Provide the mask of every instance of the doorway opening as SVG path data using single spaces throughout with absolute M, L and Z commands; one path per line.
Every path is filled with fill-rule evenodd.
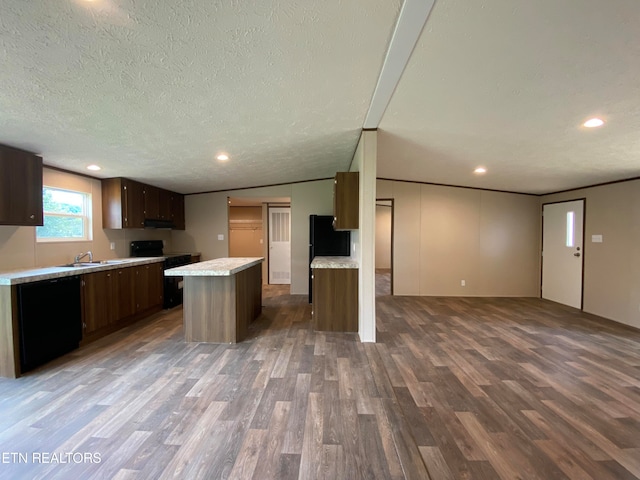
M 228 197 L 228 235 L 229 243 L 228 247 L 229 257 L 265 257 L 262 266 L 262 278 L 263 284 L 269 284 L 271 265 L 270 259 L 269 230 L 269 207 L 285 207 L 290 209 L 290 197 Z M 288 250 L 283 255 L 288 259 L 290 264 L 291 253 L 289 244 Z M 290 272 L 289 279 L 285 284 L 290 284 Z
M 375 249 L 376 296 L 393 295 L 393 229 L 394 203 L 393 199 L 376 199 L 376 224 Z

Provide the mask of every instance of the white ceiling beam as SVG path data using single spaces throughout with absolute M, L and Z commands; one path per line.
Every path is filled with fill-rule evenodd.
M 378 80 L 363 127 L 367 129 L 374 129 L 378 127 L 412 53 L 435 2 L 435 0 L 405 0 L 398 19 Z

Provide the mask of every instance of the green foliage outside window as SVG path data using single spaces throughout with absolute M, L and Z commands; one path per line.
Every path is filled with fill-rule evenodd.
M 89 209 L 88 203 L 90 198 L 88 194 L 44 187 L 43 194 L 44 225 L 36 228 L 36 235 L 38 239 L 46 240 L 50 239 L 67 240 L 89 240 L 89 219 L 87 213 Z

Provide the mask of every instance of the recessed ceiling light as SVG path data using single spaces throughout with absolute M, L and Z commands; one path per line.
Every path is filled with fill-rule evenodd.
M 487 172 L 486 168 L 484 167 L 477 167 L 474 171 L 474 173 L 479 175 L 484 174 Z
M 225 161 L 229 160 L 229 156 L 226 154 L 220 154 L 215 158 L 220 161 Z
M 101 170 L 101 167 L 97 165 L 93 164 L 90 165 L 86 167 L 89 170 L 93 171 L 97 171 Z
M 588 128 L 601 127 L 604 123 L 604 121 L 599 118 L 592 118 L 588 120 L 582 125 Z

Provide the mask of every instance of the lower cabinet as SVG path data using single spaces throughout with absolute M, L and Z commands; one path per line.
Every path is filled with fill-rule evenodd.
M 83 275 L 82 280 L 82 289 L 83 337 L 94 333 L 115 323 L 116 308 L 114 304 L 113 281 L 113 270 L 97 272 Z
M 118 329 L 146 315 L 160 310 L 162 306 L 163 289 L 162 284 L 162 263 L 155 263 L 144 265 L 114 269 L 82 275 L 83 343 L 94 340 Z
M 350 268 L 314 268 L 313 273 L 313 302 L 312 307 L 314 328 L 319 331 L 358 332 L 358 269 Z
M 162 266 L 159 262 L 135 267 L 135 287 L 136 313 L 143 312 L 158 305 L 162 306 L 163 300 L 163 287 Z

